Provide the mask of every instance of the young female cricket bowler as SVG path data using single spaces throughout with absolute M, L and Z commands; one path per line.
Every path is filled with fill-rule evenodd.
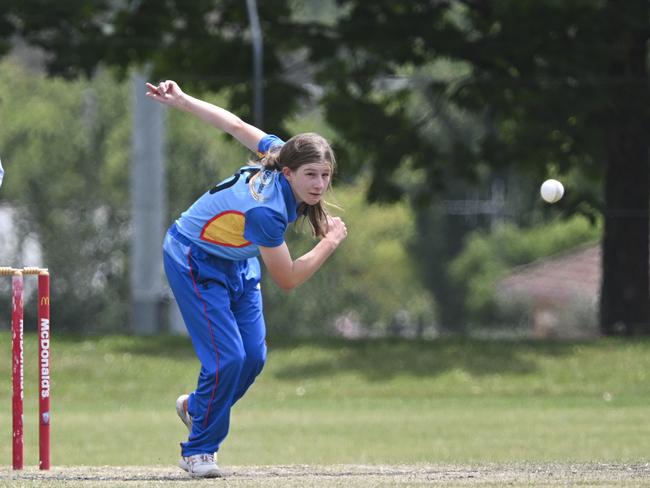
M 260 287 L 260 267 L 256 256 L 260 255 L 273 280 L 283 289 L 289 290 L 303 283 L 319 269 L 347 235 L 346 225 L 339 218 L 329 216 L 323 205 L 322 197 L 330 185 L 336 162 L 329 144 L 317 134 L 299 134 L 285 142 L 247 123 L 228 111 L 185 94 L 175 82 L 168 80 L 155 85 L 147 83 L 148 96 L 161 103 L 190 113 L 228 133 L 261 157 L 260 163 L 247 165 L 200 197 L 170 228 L 164 240 L 164 265 L 166 274 L 201 364 L 196 390 L 177 399 L 177 413 L 190 431 L 188 440 L 182 444 L 180 467 L 195 477 L 214 477 L 220 474 L 214 456 L 228 432 L 231 407 L 248 389 L 262 369 L 266 358 L 265 330 Z M 311 251 L 294 260 L 284 240 L 285 229 L 299 217 L 305 217 L 320 240 Z

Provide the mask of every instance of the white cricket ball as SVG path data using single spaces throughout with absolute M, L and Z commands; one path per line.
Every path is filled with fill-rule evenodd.
M 550 203 L 554 203 L 560 200 L 564 193 L 564 188 L 561 182 L 554 179 L 548 179 L 541 184 L 540 192 L 542 197 L 546 202 Z

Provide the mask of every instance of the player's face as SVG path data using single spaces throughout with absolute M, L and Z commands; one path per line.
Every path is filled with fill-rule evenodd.
M 329 186 L 332 171 L 330 163 L 323 162 L 321 163 L 314 163 L 303 165 L 294 171 L 284 168 L 283 172 L 291 186 L 299 204 L 303 202 L 309 205 L 315 205 L 321 200 L 325 192 Z

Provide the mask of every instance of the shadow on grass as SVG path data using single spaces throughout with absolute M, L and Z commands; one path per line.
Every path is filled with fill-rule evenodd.
M 429 341 L 398 339 L 369 339 L 354 341 L 327 339 L 316 342 L 282 340 L 270 345 L 271 353 L 287 349 L 297 351 L 296 360 L 277 368 L 273 374 L 279 379 L 294 379 L 327 376 L 343 372 L 353 372 L 361 374 L 371 381 L 382 381 L 401 375 L 420 377 L 436 376 L 451 370 L 461 370 L 476 376 L 500 374 L 526 374 L 534 372 L 541 357 L 558 358 L 572 353 L 577 344 L 569 343 L 526 341 L 498 341 L 455 338 Z M 309 349 L 311 345 L 318 348 L 318 358 L 309 359 Z M 323 359 L 322 350 L 328 351 Z
M 491 340 L 481 340 L 462 338 L 445 338 L 433 340 L 413 340 L 393 338 L 350 340 L 334 338 L 317 338 L 295 339 L 276 337 L 268 340 L 269 352 L 273 375 L 280 380 L 288 380 L 329 376 L 349 372 L 360 374 L 372 381 L 382 381 L 401 375 L 420 377 L 436 376 L 451 370 L 460 370 L 475 376 L 502 374 L 528 374 L 536 371 L 540 360 L 546 358 L 559 358 L 572 354 L 579 345 L 589 347 L 593 343 Z M 161 335 L 148 337 L 118 336 L 84 337 L 64 336 L 57 339 L 73 344 L 96 340 L 96 347 L 104 351 L 127 353 L 136 355 L 184 360 L 197 360 L 189 337 Z
M 166 357 L 172 359 L 191 359 L 196 357 L 194 350 L 189 337 L 165 335 L 139 336 L 115 335 L 90 336 L 68 335 L 62 335 L 52 339 L 54 341 L 67 343 L 73 346 L 81 347 L 81 344 L 91 342 L 95 344 L 97 348 L 105 352 L 122 353 L 154 357 Z

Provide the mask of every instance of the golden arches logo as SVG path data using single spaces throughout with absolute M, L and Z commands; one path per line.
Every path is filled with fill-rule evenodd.
M 40 305 L 49 305 L 50 303 L 50 297 L 48 296 L 44 297 L 41 297 L 40 301 Z

